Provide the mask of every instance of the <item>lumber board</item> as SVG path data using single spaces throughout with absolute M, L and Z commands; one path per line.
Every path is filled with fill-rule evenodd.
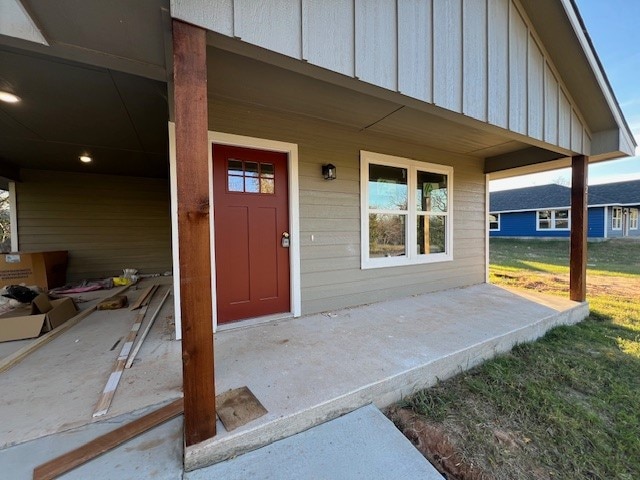
M 96 310 L 97 304 L 95 305 L 79 312 L 79 313 L 58 327 L 43 335 L 34 340 L 9 356 L 0 361 L 0 373 L 9 369 L 21 361 L 27 356 L 51 341 L 78 323 Z M 129 286 L 125 286 L 117 289 L 115 293 L 110 298 L 124 292 Z
M 147 311 L 149 305 L 147 303 L 134 318 L 134 322 L 126 338 L 118 357 L 115 362 L 103 391 L 94 409 L 92 417 L 95 418 L 105 415 L 108 411 L 123 373 L 126 362 L 131 352 L 134 343 Z
M 145 304 L 145 303 L 152 295 L 151 291 L 155 292 L 158 286 L 156 285 L 151 285 L 142 291 L 142 292 L 134 304 L 130 308 L 131 311 L 138 309 Z
M 142 344 L 146 338 L 155 320 L 163 306 L 166 300 L 171 292 L 171 287 L 169 287 L 166 292 L 157 308 L 148 322 L 145 328 L 139 338 L 125 365 L 125 368 L 131 368 L 137 354 L 140 349 Z
M 183 399 L 178 399 L 148 414 L 94 439 L 80 447 L 55 458 L 34 468 L 33 475 L 33 480 L 46 480 L 53 479 L 115 448 L 125 442 L 159 425 L 180 415 L 183 411 Z

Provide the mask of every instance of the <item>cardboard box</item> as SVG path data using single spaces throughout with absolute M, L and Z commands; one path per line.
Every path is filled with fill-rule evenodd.
M 62 286 L 66 284 L 66 273 L 68 258 L 68 251 L 54 251 L 50 252 L 16 253 L 0 254 L 0 287 L 8 285 L 15 285 L 24 283 L 29 286 L 34 285 L 38 286 L 46 290 Z
M 42 333 L 44 333 L 54 329 L 76 315 L 78 311 L 75 304 L 71 298 L 63 298 L 50 301 L 46 294 L 41 294 L 33 300 L 30 306 L 15 309 L 0 316 L 0 342 L 38 337 Z

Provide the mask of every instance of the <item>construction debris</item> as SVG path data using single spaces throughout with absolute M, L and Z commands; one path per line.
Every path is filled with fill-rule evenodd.
M 123 308 L 128 305 L 128 299 L 126 295 L 117 295 L 104 300 L 97 304 L 97 310 L 113 310 Z

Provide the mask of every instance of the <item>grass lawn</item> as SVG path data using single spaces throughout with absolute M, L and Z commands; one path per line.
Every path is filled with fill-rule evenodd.
M 579 325 L 555 328 L 537 342 L 518 346 L 509 353 L 415 395 L 404 402 L 405 409 L 395 409 L 389 414 L 399 426 L 433 462 L 448 472 L 451 479 L 640 479 L 640 242 L 610 241 L 589 245 L 588 291 L 591 316 Z M 493 283 L 568 296 L 568 241 L 525 241 L 492 239 L 490 276 Z

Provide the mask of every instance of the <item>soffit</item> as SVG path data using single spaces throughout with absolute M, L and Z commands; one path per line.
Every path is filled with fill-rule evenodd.
M 510 140 L 500 135 L 483 131 L 429 114 L 395 102 L 375 97 L 254 59 L 210 46 L 208 50 L 208 91 L 211 96 L 269 108 L 274 110 L 307 116 L 420 144 L 444 151 L 472 155 L 482 158 L 523 148 L 525 144 Z

